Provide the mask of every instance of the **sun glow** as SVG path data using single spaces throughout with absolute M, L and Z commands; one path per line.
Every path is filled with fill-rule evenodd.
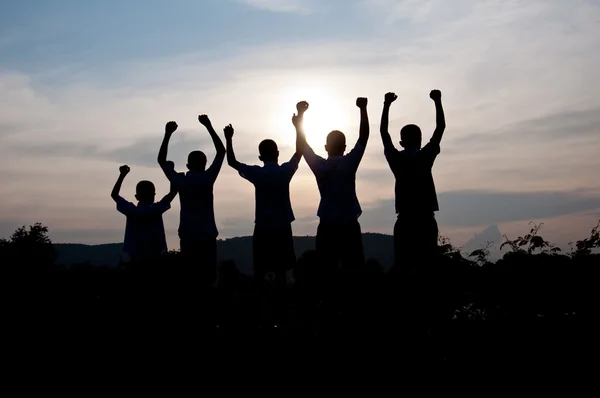
M 352 107 L 354 101 L 337 96 L 333 91 L 326 87 L 312 87 L 292 86 L 285 89 L 278 98 L 278 104 L 274 113 L 272 121 L 274 130 L 278 132 L 281 142 L 289 146 L 295 145 L 295 131 L 291 121 L 292 116 L 296 111 L 296 103 L 303 100 L 309 102 L 309 107 L 304 116 L 304 128 L 308 143 L 319 153 L 325 144 L 327 134 L 333 130 L 340 130 L 346 133 L 349 126 Z

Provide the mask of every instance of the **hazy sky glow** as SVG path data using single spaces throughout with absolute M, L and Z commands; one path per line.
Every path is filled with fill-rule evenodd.
M 584 237 L 600 217 L 600 134 L 600 85 L 597 78 L 600 62 L 600 3 L 590 0 L 445 0 L 170 0 L 88 0 L 26 0 L 8 2 L 0 16 L 0 166 L 4 176 L 0 189 L 0 236 L 7 236 L 19 225 L 41 222 L 49 226 L 54 242 L 106 243 L 122 241 L 125 220 L 109 196 L 121 164 L 130 164 L 131 170 L 121 194 L 132 201 L 136 182 L 144 178 L 154 181 L 161 196 L 169 187 L 155 160 L 167 120 L 176 120 L 180 127 L 172 140 L 169 156 L 180 170 L 185 167 L 187 152 L 200 147 L 211 158 L 215 153 L 207 133 L 197 120 L 198 113 L 207 113 L 221 136 L 223 126 L 232 123 L 237 132 L 234 143 L 239 161 L 258 163 L 257 145 L 263 138 L 275 138 L 285 161 L 293 154 L 294 132 L 290 119 L 298 100 L 307 100 L 311 106 L 305 117 L 309 143 L 323 156 L 325 135 L 332 129 L 343 130 L 352 145 L 358 137 L 359 112 L 354 103 L 357 96 L 368 96 L 372 135 L 357 177 L 357 191 L 364 213 L 360 220 L 364 231 L 393 233 L 393 177 L 385 162 L 378 128 L 384 93 L 392 90 L 400 96 L 391 109 L 390 132 L 397 143 L 402 125 L 416 122 L 428 137 L 434 129 L 434 105 L 427 95 L 432 88 L 441 89 L 448 125 L 434 172 L 441 210 L 438 215 L 441 233 L 459 244 L 493 223 L 509 235 L 524 232 L 530 220 L 545 221 L 544 236 L 560 244 Z M 221 238 L 252 234 L 255 195 L 252 186 L 225 164 L 215 187 L 216 216 Z M 295 236 L 316 234 L 318 190 L 313 176 L 303 160 L 291 186 Z M 179 209 L 178 198 L 165 216 L 170 248 L 178 248 L 177 229 Z

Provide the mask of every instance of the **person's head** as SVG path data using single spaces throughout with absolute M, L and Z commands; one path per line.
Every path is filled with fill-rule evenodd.
M 400 139 L 401 137 L 400 145 L 404 148 L 409 150 L 412 149 L 420 149 L 421 147 L 422 135 L 421 131 L 419 127 L 413 124 L 410 124 L 403 127 L 400 132 Z
M 204 171 L 206 166 L 207 160 L 206 155 L 201 151 L 192 151 L 188 156 L 187 168 L 191 171 Z
M 174 162 L 172 161 L 166 161 L 166 167 L 171 170 L 174 170 L 175 168 Z
M 277 145 L 273 140 L 269 139 L 264 139 L 259 145 L 259 159 L 264 162 L 277 161 L 278 159 L 279 153 Z
M 342 156 L 346 148 L 346 140 L 345 136 L 342 132 L 337 130 L 333 130 L 327 135 L 325 149 L 329 156 Z
M 155 198 L 155 187 L 152 182 L 145 180 L 141 180 L 136 186 L 136 193 L 135 197 L 139 202 L 148 203 L 153 203 Z

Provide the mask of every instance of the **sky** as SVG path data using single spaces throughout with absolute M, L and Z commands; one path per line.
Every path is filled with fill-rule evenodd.
M 600 103 L 598 73 L 600 66 L 600 2 L 591 0 L 210 0 L 53 0 L 8 0 L 0 14 L 0 171 L 0 236 L 8 237 L 18 226 L 40 222 L 49 227 L 52 241 L 93 244 L 122 242 L 126 218 L 117 212 L 109 194 L 123 163 L 132 168 L 123 185 L 122 195 L 133 202 L 136 182 L 146 179 L 155 182 L 158 198 L 167 193 L 169 184 L 155 161 L 166 123 L 172 119 L 180 125 L 171 142 L 169 157 L 180 171 L 185 171 L 187 152 L 201 148 L 211 160 L 215 152 L 206 130 L 197 121 L 198 114 L 207 114 L 222 138 L 222 128 L 230 122 L 235 129 L 234 144 L 238 161 L 258 165 L 258 143 L 268 137 L 278 142 L 282 161 L 290 158 L 294 150 L 295 131 L 291 119 L 297 101 L 306 100 L 311 105 L 304 118 L 309 142 L 322 157 L 326 134 L 334 128 L 345 132 L 350 147 L 358 137 L 359 111 L 355 104 L 356 97 L 367 97 L 371 136 L 357 175 L 357 194 L 364 212 L 359 220 L 363 231 L 392 234 L 394 219 L 394 178 L 385 161 L 378 129 L 385 92 L 392 91 L 399 95 L 390 112 L 390 134 L 397 145 L 402 125 L 418 123 L 426 141 L 435 128 L 435 109 L 428 92 L 441 89 L 447 127 L 433 171 L 440 207 L 437 217 L 441 233 L 458 246 L 493 224 L 510 237 L 528 232 L 530 221 L 545 223 L 540 234 L 559 245 L 586 237 L 600 218 Z M 215 212 L 220 239 L 253 234 L 254 188 L 225 163 L 215 186 Z M 296 236 L 316 234 L 319 195 L 315 179 L 303 160 L 290 186 Z M 164 219 L 170 249 L 178 249 L 179 202 L 177 197 Z

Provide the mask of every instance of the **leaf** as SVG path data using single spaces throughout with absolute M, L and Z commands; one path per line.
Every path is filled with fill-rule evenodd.
M 544 241 L 544 240 L 542 237 L 538 236 L 534 236 L 531 240 L 532 245 L 533 245 L 536 247 L 541 247 L 548 246 L 548 242 Z
M 483 253 L 481 249 L 476 249 L 478 250 L 475 250 L 469 254 L 469 257 L 477 257 L 482 255 Z

